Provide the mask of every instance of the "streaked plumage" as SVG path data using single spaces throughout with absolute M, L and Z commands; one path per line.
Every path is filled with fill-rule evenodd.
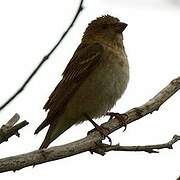
M 81 43 L 74 54 L 63 73 L 63 78 L 52 93 L 44 107 L 45 110 L 49 110 L 46 118 L 38 128 L 36 129 L 35 134 L 42 130 L 46 126 L 50 125 L 49 129 L 43 142 L 40 148 L 45 148 L 55 139 L 61 134 L 73 125 L 87 120 L 84 116 L 84 114 L 88 114 L 92 118 L 96 118 L 100 117 L 110 110 L 121 96 L 125 90 L 129 79 L 129 67 L 123 44 L 123 39 L 122 32 L 125 28 L 126 24 L 120 22 L 117 18 L 107 15 L 98 18 L 90 23 L 85 32 Z

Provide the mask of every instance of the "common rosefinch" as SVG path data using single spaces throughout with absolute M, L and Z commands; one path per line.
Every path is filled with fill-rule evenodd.
M 74 125 L 89 119 L 87 118 L 98 118 L 106 114 L 115 104 L 118 99 L 119 99 L 126 89 L 129 78 L 129 69 L 128 62 L 123 43 L 123 37 L 122 33 L 128 25 L 118 20 L 120 19 L 107 15 L 105 15 L 94 20 L 89 24 L 85 31 L 80 44 L 74 54 L 64 71 L 62 79 L 50 96 L 44 107 L 45 110 L 49 110 L 47 117 L 36 130 L 35 133 L 36 134 L 49 124 L 49 128 L 45 138 L 39 149 L 47 148 L 49 144 L 69 128 Z

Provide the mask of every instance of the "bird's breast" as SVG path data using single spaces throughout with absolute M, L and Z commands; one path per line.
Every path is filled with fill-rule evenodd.
M 126 89 L 129 77 L 129 69 L 126 55 L 124 54 L 115 54 L 111 52 L 107 53 L 108 54 L 104 54 L 103 60 L 101 62 L 96 68 L 87 78 L 74 95 L 68 105 L 68 109 L 73 109 L 73 117 L 79 117 L 83 114 L 87 113 L 90 117 L 95 118 L 99 117 L 103 115 L 113 107 L 118 99 L 119 99 L 125 90 Z M 83 121 L 81 117 L 79 121 Z

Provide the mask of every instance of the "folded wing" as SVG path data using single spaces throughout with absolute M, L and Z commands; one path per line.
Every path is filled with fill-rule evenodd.
M 50 96 L 47 102 L 44 107 L 45 110 L 49 110 L 48 114 L 46 118 L 36 130 L 35 133 L 36 134 L 40 131 L 45 127 L 53 122 L 56 118 L 56 116 L 60 116 L 64 111 L 66 105 L 71 98 L 77 90 L 86 79 L 91 72 L 96 69 L 96 68 L 101 61 L 102 59 L 103 52 L 103 48 L 100 44 L 96 43 L 92 44 L 80 44 L 80 45 L 75 52 L 72 58 L 65 69 L 63 73 L 63 77 Z

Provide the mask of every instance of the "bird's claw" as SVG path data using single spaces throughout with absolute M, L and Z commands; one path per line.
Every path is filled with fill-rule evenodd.
M 125 128 L 124 128 L 123 132 L 126 130 L 127 126 L 127 122 L 126 122 L 128 118 L 128 115 L 124 113 L 125 114 L 115 113 L 113 112 L 109 112 L 105 114 L 108 116 L 110 116 L 109 120 L 113 119 L 114 118 L 115 118 L 121 121 L 122 123 Z
M 105 127 L 101 126 L 98 126 L 93 129 L 89 131 L 88 131 L 87 135 L 91 134 L 92 133 L 97 130 L 102 136 L 104 136 L 105 139 L 106 137 L 109 141 L 110 145 L 112 145 L 112 141 L 110 137 L 108 136 L 109 132 L 109 129 Z

